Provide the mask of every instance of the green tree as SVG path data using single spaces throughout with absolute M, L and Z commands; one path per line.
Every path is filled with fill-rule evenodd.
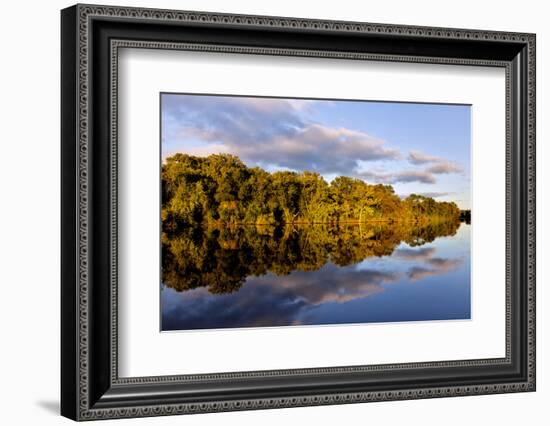
M 360 223 L 372 221 L 406 222 L 457 220 L 461 213 L 455 203 L 437 202 L 431 198 L 414 194 L 401 201 L 390 185 L 371 185 L 359 179 L 343 176 L 337 177 L 329 184 L 317 173 L 306 171 L 299 173 L 288 171 L 269 173 L 259 168 L 248 168 L 238 157 L 226 154 L 214 154 L 207 157 L 197 157 L 178 153 L 166 159 L 162 167 L 162 212 L 163 230 L 172 232 L 188 226 L 208 225 L 213 223 L 270 225 L 300 223 Z

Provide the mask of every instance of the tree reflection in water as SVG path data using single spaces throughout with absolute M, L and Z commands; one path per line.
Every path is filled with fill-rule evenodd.
M 423 225 L 402 223 L 354 224 L 336 226 L 322 225 L 275 227 L 240 226 L 211 228 L 188 227 L 171 237 L 163 236 L 162 273 L 162 331 L 179 330 L 251 327 L 461 319 L 470 318 L 469 241 L 470 226 L 453 221 L 432 222 Z
M 165 285 L 179 292 L 202 287 L 214 294 L 224 294 L 238 291 L 249 276 L 259 277 L 271 273 L 277 276 L 286 276 L 295 271 L 307 272 L 319 270 L 328 263 L 343 267 L 358 263 L 370 257 L 390 256 L 403 241 L 413 248 L 433 241 L 438 237 L 455 235 L 460 225 L 459 220 L 432 222 L 422 224 L 400 223 L 371 223 L 330 225 L 326 224 L 281 226 L 228 226 L 213 228 L 190 227 L 182 230 L 176 235 L 163 234 L 162 249 L 162 280 Z M 453 267 L 453 263 L 445 259 L 428 258 L 427 267 L 412 269 L 408 276 L 413 280 Z M 398 255 L 406 258 L 407 252 L 400 248 Z

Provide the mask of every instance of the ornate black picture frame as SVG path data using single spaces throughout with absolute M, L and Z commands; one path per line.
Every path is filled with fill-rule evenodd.
M 61 414 L 75 420 L 85 420 L 377 401 L 528 391 L 535 391 L 535 34 L 531 34 L 346 22 L 83 5 L 77 5 L 61 11 L 62 86 L 61 155 L 62 226 L 61 341 Z M 505 358 L 419 363 L 352 366 L 329 366 L 323 368 L 173 376 L 122 378 L 118 376 L 117 277 L 117 55 L 120 47 L 172 49 L 368 60 L 504 67 L 506 71 L 507 199 L 506 224 L 506 354 Z

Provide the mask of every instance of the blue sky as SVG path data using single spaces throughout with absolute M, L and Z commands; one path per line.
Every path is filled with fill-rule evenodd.
M 455 201 L 462 209 L 470 208 L 470 106 L 456 105 L 326 100 L 315 100 L 175 94 L 161 94 L 161 130 L 163 158 L 179 152 L 202 156 L 214 153 L 230 153 L 238 156 L 250 167 L 259 166 L 267 170 L 317 171 L 328 181 L 339 175 L 353 176 L 369 183 L 390 183 L 401 197 L 414 192 L 434 197 L 437 201 Z

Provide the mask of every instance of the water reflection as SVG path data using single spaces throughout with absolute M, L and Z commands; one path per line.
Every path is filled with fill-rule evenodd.
M 414 226 L 394 224 L 332 226 L 318 225 L 283 227 L 240 227 L 211 229 L 189 228 L 174 238 L 163 240 L 162 265 L 162 330 L 171 330 L 321 324 L 470 318 L 469 249 L 469 225 L 451 221 Z

